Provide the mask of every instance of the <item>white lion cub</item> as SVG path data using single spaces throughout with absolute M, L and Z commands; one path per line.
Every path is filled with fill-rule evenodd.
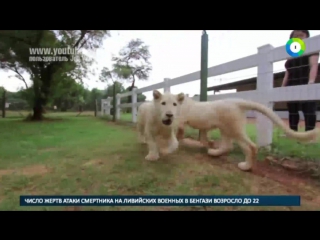
M 184 100 L 184 94 L 182 93 L 176 95 L 166 92 L 163 94 L 156 90 L 153 90 L 153 96 L 154 98 L 152 102 L 148 102 L 144 103 L 139 107 L 138 114 L 137 128 L 139 136 L 140 141 L 148 144 L 149 152 L 145 159 L 150 161 L 154 161 L 159 159 L 159 151 L 162 150 L 161 153 L 166 154 L 172 153 L 174 151 L 178 148 L 179 144 L 175 135 L 173 122 L 179 113 L 180 107 Z M 164 149 L 160 149 L 159 142 L 164 143 Z

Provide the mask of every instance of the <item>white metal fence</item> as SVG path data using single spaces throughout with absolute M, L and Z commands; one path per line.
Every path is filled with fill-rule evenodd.
M 272 108 L 274 102 L 297 101 L 320 100 L 320 84 L 293 86 L 282 88 L 273 88 L 273 63 L 288 59 L 288 55 L 284 45 L 276 48 L 268 44 L 258 48 L 258 53 L 253 55 L 208 68 L 208 77 L 212 77 L 254 67 L 258 67 L 257 80 L 257 89 L 255 90 L 227 94 L 211 95 L 208 96 L 208 101 L 212 101 L 227 98 L 239 98 L 256 101 Z M 155 84 L 139 89 L 135 89 L 131 92 L 116 95 L 116 119 L 120 119 L 121 113 L 120 108 L 132 108 L 132 122 L 136 123 L 137 117 L 137 108 L 141 103 L 137 102 L 137 94 L 162 88 L 166 91 L 170 91 L 170 87 L 177 85 L 195 81 L 200 79 L 200 70 L 174 79 L 165 78 L 163 82 Z M 255 113 L 257 124 L 257 142 L 258 146 L 267 146 L 272 143 L 273 123 L 263 115 L 259 113 Z M 320 35 L 305 39 L 306 50 L 304 54 L 320 52 Z M 111 98 L 101 100 L 101 115 L 110 114 L 111 104 L 110 106 Z M 132 103 L 121 104 L 121 98 L 129 96 L 132 95 Z M 199 96 L 192 98 L 199 101 Z

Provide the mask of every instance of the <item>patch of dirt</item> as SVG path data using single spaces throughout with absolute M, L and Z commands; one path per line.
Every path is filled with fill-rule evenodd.
M 248 178 L 248 179 L 251 185 L 251 191 L 256 193 L 263 194 L 267 193 L 280 194 L 284 191 L 288 194 L 296 195 L 300 195 L 303 199 L 308 201 L 309 205 L 314 205 L 320 208 L 320 191 L 319 182 L 311 177 L 310 175 L 296 171 L 290 170 L 279 165 L 273 165 L 268 161 L 256 161 L 252 171 L 247 173 L 253 176 Z M 223 167 L 224 169 L 228 169 L 234 172 L 242 170 L 238 169 L 236 163 L 226 156 L 224 156 L 219 158 L 215 158 L 214 165 L 218 165 Z M 200 160 L 200 155 L 196 158 Z M 279 192 L 282 188 L 283 191 Z
M 93 166 L 97 166 L 104 167 L 104 169 L 112 169 L 114 165 L 118 163 L 118 159 L 119 161 L 121 159 L 121 155 L 112 155 L 114 156 L 109 156 L 108 159 L 93 159 L 88 161 L 81 166 L 82 171 L 83 170 L 87 167 Z
M 52 152 L 57 150 L 57 148 L 45 148 L 38 151 L 42 152 Z
M 255 165 L 252 171 L 253 174 L 273 179 L 276 181 L 287 185 L 288 184 L 296 185 L 300 182 L 309 183 L 311 182 L 316 183 L 310 174 L 312 169 L 319 168 L 319 164 L 317 163 L 308 162 L 298 159 L 293 159 L 287 158 L 279 159 L 269 156 L 262 162 L 256 160 Z M 215 141 L 211 144 L 214 148 L 218 148 L 219 144 L 219 141 Z M 219 157 L 219 159 L 224 158 L 222 159 L 227 160 L 226 155 Z M 194 156 L 197 159 L 201 158 L 201 155 L 198 154 Z M 192 142 L 197 142 L 195 139 L 191 139 Z M 200 142 L 198 146 L 200 148 Z
M 280 166 L 276 166 L 270 165 L 267 161 L 264 161 L 260 162 L 256 162 L 256 163 L 252 171 L 253 174 L 260 176 L 269 178 L 274 180 L 282 184 L 290 186 L 297 186 L 301 184 L 306 184 L 311 182 L 312 180 L 308 177 L 302 174 L 288 170 Z
M 272 165 L 267 161 L 259 162 L 256 163 L 254 168 L 252 172 L 254 175 L 266 178 L 271 179 L 276 182 L 277 182 L 285 188 L 288 194 L 292 194 L 301 196 L 304 200 L 308 201 L 309 205 L 317 206 L 319 209 L 320 205 L 320 193 L 319 182 L 313 179 L 308 175 L 304 173 L 299 172 L 290 170 L 279 165 Z
M 43 175 L 49 172 L 49 170 L 46 166 L 42 165 L 33 165 L 35 166 L 30 166 L 20 169 L 12 169 L 0 170 L 0 176 L 2 176 L 12 174 L 16 174 L 30 176 L 39 175 Z
M 245 174 L 250 174 L 249 178 L 244 177 L 244 181 L 246 184 L 251 186 L 251 194 L 255 193 L 258 194 L 289 194 L 300 195 L 303 199 L 303 201 L 307 201 L 309 206 L 320 207 L 320 191 L 319 182 L 310 175 L 310 172 L 302 171 L 302 170 L 305 165 L 298 161 L 294 161 L 287 159 L 284 161 L 278 161 L 271 157 L 267 157 L 264 162 L 256 160 L 252 171 L 247 173 L 243 172 Z M 229 156 L 225 155 L 218 158 L 213 158 L 203 153 L 193 153 L 193 162 L 194 160 L 201 164 L 205 162 L 220 168 L 219 171 L 224 172 L 224 171 L 241 172 L 238 168 L 235 159 Z M 215 147 L 219 146 L 219 141 L 215 141 Z M 192 149 L 188 149 L 189 152 Z
M 84 166 L 84 167 L 96 165 L 103 165 L 104 163 L 104 161 L 100 160 L 91 160 L 82 165 Z
M 317 161 L 311 161 L 305 160 L 298 158 L 288 157 L 280 158 L 280 159 L 274 156 L 269 156 L 264 160 L 266 161 L 271 165 L 276 165 L 286 169 L 290 171 L 293 171 L 302 175 L 304 175 L 308 177 L 312 176 L 313 177 L 319 177 L 320 167 L 320 163 Z
M 241 177 L 245 185 L 250 186 L 250 194 L 263 195 L 263 194 L 288 195 L 297 195 L 301 196 L 302 203 L 304 207 L 314 208 L 320 209 L 320 191 L 319 182 L 304 174 L 294 171 L 292 171 L 277 165 L 273 166 L 267 161 L 257 161 L 252 171 L 250 172 L 243 172 L 238 168 L 236 163 L 226 156 L 221 156 L 223 157 L 213 159 L 205 154 L 195 154 L 193 157 L 195 161 L 199 162 L 199 164 L 208 163 L 214 166 L 219 173 L 236 172 L 248 175 Z M 226 189 L 230 189 L 229 183 L 225 183 L 227 187 Z M 293 210 L 293 208 L 288 208 L 288 210 Z M 299 211 L 299 208 L 295 209 Z

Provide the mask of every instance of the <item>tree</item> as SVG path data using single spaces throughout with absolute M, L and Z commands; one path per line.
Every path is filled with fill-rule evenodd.
M 144 102 L 146 100 L 146 96 L 144 94 L 140 93 L 138 93 L 137 96 L 137 101 L 140 102 Z M 126 90 L 126 92 L 129 92 L 131 88 L 132 87 L 128 87 Z M 130 98 L 130 102 L 127 103 L 130 103 L 132 102 Z M 137 89 L 138 89 L 138 87 L 134 87 Z
M 80 106 L 84 103 L 84 95 L 85 91 L 84 87 L 81 83 L 77 83 L 75 80 L 70 77 L 66 78 L 62 81 L 61 81 L 55 85 L 54 84 L 53 90 L 52 88 L 54 94 L 48 102 L 51 106 L 57 106 L 60 110 L 64 112 L 71 108 L 75 107 L 75 105 Z
M 93 59 L 86 56 L 80 49 L 87 49 L 92 50 L 96 49 L 101 45 L 104 38 L 110 34 L 107 30 L 0 30 L 0 68 L 6 70 L 10 70 L 16 73 L 16 77 L 25 82 L 26 89 L 28 86 L 22 75 L 22 72 L 25 71 L 30 74 L 30 78 L 32 82 L 33 96 L 33 113 L 32 120 L 42 120 L 43 106 L 45 106 L 53 93 L 54 86 L 69 77 L 75 80 L 82 82 L 82 78 L 86 76 L 89 72 L 89 66 L 93 63 Z M 77 58 L 73 59 L 72 53 L 64 53 L 57 55 L 65 60 L 63 61 L 30 61 L 30 48 L 71 48 L 77 50 Z
M 108 84 L 107 88 L 105 90 L 104 98 L 113 97 L 113 93 L 114 91 L 113 92 L 114 87 L 115 87 L 115 91 L 116 95 L 119 93 L 123 93 L 125 92 L 125 88 L 124 88 L 122 83 L 120 82 L 115 82 L 115 86 L 114 86 L 113 82 L 112 84 Z
M 5 88 L 1 86 L 0 87 L 0 96 L 5 90 Z
M 136 80 L 148 80 L 152 69 L 151 63 L 149 61 L 151 55 L 149 51 L 149 47 L 140 39 L 134 39 L 129 42 L 125 47 L 120 50 L 118 57 L 114 57 L 111 59 L 115 62 L 114 67 L 114 71 L 122 78 L 131 81 L 131 86 L 129 89 L 131 92 L 135 85 Z M 128 97 L 128 102 L 131 102 L 131 96 Z
M 116 115 L 115 113 L 116 105 L 116 94 L 117 86 L 122 85 L 121 82 L 121 78 L 118 72 L 114 69 L 110 70 L 106 67 L 103 67 L 103 69 L 101 71 L 99 79 L 103 82 L 107 82 L 112 81 L 113 89 L 113 95 L 112 93 L 113 101 L 113 119 L 112 119 L 115 123 L 116 119 Z
M 90 93 L 88 97 L 88 101 L 89 107 L 91 110 L 95 109 L 96 101 L 96 100 L 100 102 L 103 97 L 104 91 L 102 90 L 98 90 L 97 88 L 93 88 Z
M 115 83 L 109 84 L 105 91 L 105 93 L 106 93 L 104 98 L 106 98 L 111 97 L 112 99 L 110 103 L 113 106 L 114 103 L 116 103 L 116 99 L 113 99 L 113 95 L 114 89 L 115 87 L 115 95 L 117 95 L 119 93 L 124 93 L 125 91 L 125 90 L 122 83 L 116 81 Z M 113 115 L 115 114 L 115 110 L 113 107 L 110 111 L 111 115 Z M 124 101 L 122 101 L 122 103 L 127 103 Z

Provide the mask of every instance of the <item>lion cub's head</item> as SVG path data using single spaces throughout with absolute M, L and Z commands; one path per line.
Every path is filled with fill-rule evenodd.
M 163 94 L 156 90 L 153 91 L 154 102 L 156 110 L 156 112 L 164 125 L 170 126 L 173 123 L 174 119 L 178 114 L 180 109 L 180 105 L 183 103 L 184 99 L 184 95 L 185 94 L 181 93 L 177 95 L 174 95 L 168 92 L 166 92 Z

